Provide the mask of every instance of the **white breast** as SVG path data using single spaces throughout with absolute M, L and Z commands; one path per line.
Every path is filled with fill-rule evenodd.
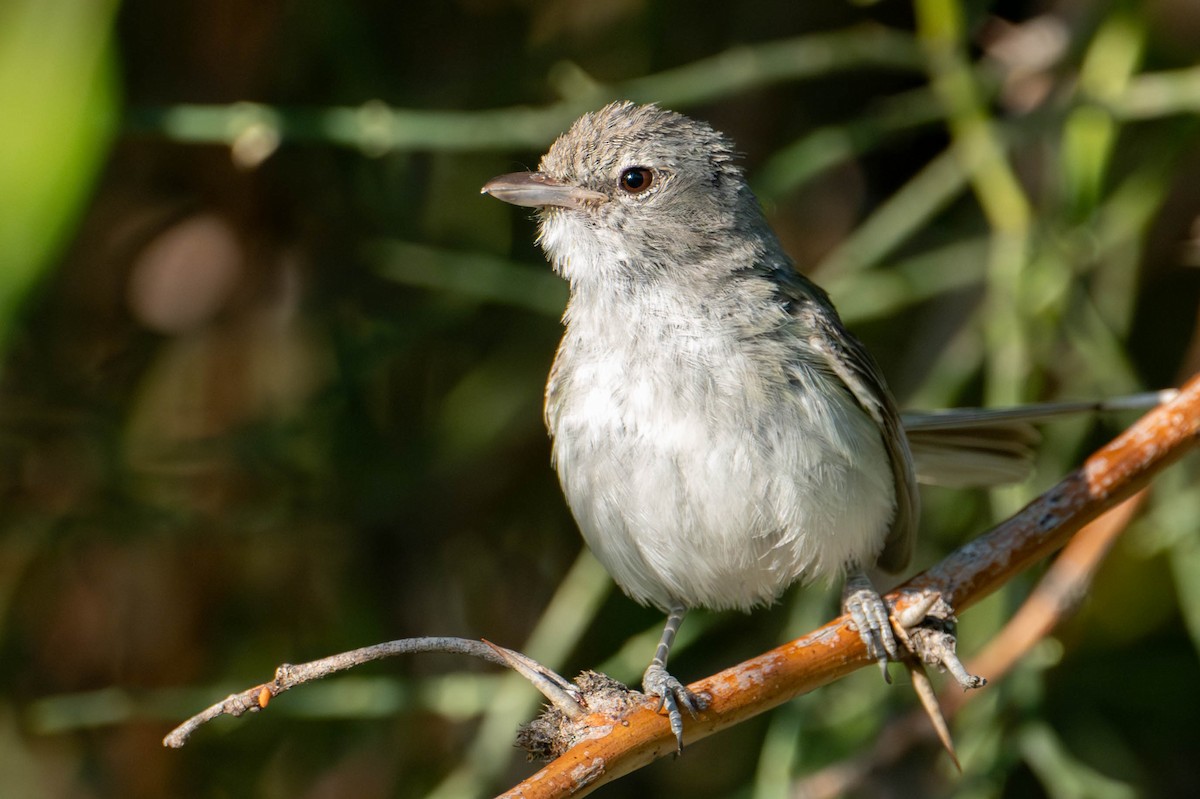
M 619 317 L 601 311 L 582 318 L 573 314 L 547 398 L 547 420 L 553 439 L 554 459 L 567 500 L 589 546 L 619 584 L 633 599 L 665 608 L 673 604 L 742 609 L 773 600 L 795 580 L 832 576 L 847 566 L 870 562 L 881 548 L 895 507 L 893 479 L 878 429 L 836 379 L 797 358 L 787 345 L 745 341 L 699 323 L 684 329 L 664 323 L 662 309 L 622 308 Z

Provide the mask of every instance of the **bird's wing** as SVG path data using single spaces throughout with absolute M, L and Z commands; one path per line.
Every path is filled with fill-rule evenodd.
M 800 325 L 799 329 L 808 335 L 811 348 L 822 357 L 829 370 L 840 379 L 862 408 L 878 425 L 889 459 L 894 479 L 896 510 L 885 544 L 876 565 L 889 572 L 898 572 L 906 566 L 912 554 L 919 516 L 919 496 L 908 443 L 895 402 L 874 359 L 860 342 L 846 329 L 823 291 L 814 285 L 808 284 L 790 294 L 792 313 Z

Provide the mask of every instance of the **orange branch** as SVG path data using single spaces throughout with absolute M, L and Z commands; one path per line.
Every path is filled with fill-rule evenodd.
M 1008 673 L 1020 658 L 1055 628 L 1075 607 L 1084 594 L 1100 564 L 1122 532 L 1126 529 L 1147 496 L 1144 489 L 1106 512 L 1085 526 L 1074 536 L 1056 559 L 1030 595 L 1004 627 L 968 664 L 968 670 L 998 678 Z M 944 708 L 951 715 L 972 694 L 957 691 L 946 694 Z
M 1131 521 L 1147 495 L 1145 488 L 1084 526 L 1068 543 L 1018 610 L 999 632 L 965 666 L 971 674 L 985 674 L 992 683 L 1004 678 L 1011 669 L 1071 611 L 1083 595 L 1106 554 Z M 891 721 L 877 735 L 871 749 L 822 768 L 797 780 L 793 793 L 812 799 L 835 799 L 854 791 L 869 790 L 868 781 L 924 743 L 934 740 L 935 732 L 924 712 L 916 710 Z M 966 704 L 979 695 L 951 684 L 940 693 L 939 704 L 946 717 L 951 718 Z
M 909 581 L 888 596 L 898 614 L 932 592 L 940 593 L 958 612 L 979 601 L 1026 568 L 1056 550 L 1089 521 L 1140 490 L 1158 472 L 1195 444 L 1200 432 L 1200 378 L 1192 378 L 1173 401 L 1152 410 L 1068 476 L 1009 519 L 954 552 L 937 565 Z M 857 633 L 849 627 L 849 620 L 843 616 L 805 636 L 691 685 L 691 689 L 708 697 L 707 709 L 695 719 L 685 719 L 685 741 L 694 741 L 738 723 L 839 678 L 871 662 Z M 502 796 L 506 798 L 539 799 L 583 795 L 676 749 L 667 721 L 647 703 L 619 720 L 595 713 L 589 720 L 591 735 Z

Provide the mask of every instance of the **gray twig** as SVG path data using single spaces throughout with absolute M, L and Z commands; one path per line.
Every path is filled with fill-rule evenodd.
M 404 654 L 435 652 L 469 655 L 506 667 L 519 663 L 525 668 L 516 670 L 528 677 L 536 673 L 540 679 L 530 681 L 557 706 L 570 705 L 564 699 L 565 693 L 559 689 L 551 694 L 546 692 L 546 685 L 570 685 L 563 678 L 523 655 L 485 641 L 452 637 L 420 637 L 390 641 L 338 654 L 299 665 L 283 664 L 276 668 L 274 680 L 231 695 L 185 721 L 164 738 L 163 745 L 172 748 L 182 747 L 189 737 L 199 726 L 221 715 L 239 716 L 264 709 L 272 698 L 294 687 L 372 661 Z

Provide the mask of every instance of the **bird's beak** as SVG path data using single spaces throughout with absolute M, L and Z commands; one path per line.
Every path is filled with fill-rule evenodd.
M 540 172 L 518 172 L 499 176 L 489 181 L 482 187 L 481 192 L 514 205 L 530 207 L 554 206 L 573 209 L 579 209 L 601 203 L 608 199 L 605 194 L 565 183 Z

